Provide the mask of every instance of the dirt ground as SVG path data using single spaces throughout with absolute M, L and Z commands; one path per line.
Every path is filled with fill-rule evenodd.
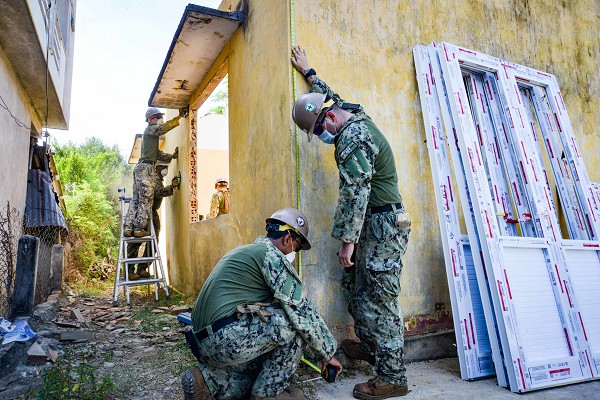
M 127 306 L 121 295 L 119 307 L 112 307 L 112 287 L 100 293 L 91 293 L 85 290 L 67 289 L 64 294 L 52 296 L 47 302 L 37 307 L 30 324 L 38 335 L 37 340 L 44 350 L 53 349 L 58 355 L 57 360 L 35 365 L 28 363 L 26 354 L 14 363 L 14 370 L 0 380 L 0 399 L 62 398 L 97 399 L 182 399 L 183 395 L 179 379 L 182 372 L 196 363 L 181 333 L 185 325 L 177 320 L 175 307 L 193 306 L 194 298 L 173 294 L 168 301 L 161 292 L 158 302 L 154 300 L 154 293 L 139 288 L 132 291 L 131 304 Z M 473 382 L 461 381 L 457 357 L 440 360 L 409 363 L 407 367 L 410 389 L 407 399 L 507 399 L 520 397 L 529 399 L 596 399 L 600 388 L 600 381 L 596 381 L 519 395 L 497 386 L 494 378 Z M 352 389 L 355 384 L 364 382 L 372 376 L 372 369 L 367 363 L 350 363 L 335 383 L 328 384 L 322 379 L 302 382 L 319 376 L 303 362 L 292 379 L 292 383 L 302 388 L 308 400 L 352 399 Z M 29 348 L 32 341 L 20 346 Z M 309 353 L 308 358 L 318 363 Z M 349 362 L 340 356 L 342 363 Z
M 180 374 L 195 363 L 195 359 L 187 347 L 182 331 L 185 327 L 170 310 L 175 307 L 193 306 L 194 298 L 171 293 L 170 301 L 165 299 L 164 293 L 159 293 L 159 300 L 155 301 L 153 291 L 148 292 L 143 288 L 133 288 L 131 296 L 131 304 L 127 305 L 121 294 L 117 308 L 112 305 L 112 286 L 99 294 L 91 294 L 86 290 L 66 289 L 63 294 L 51 296 L 47 302 L 38 306 L 29 322 L 34 331 L 38 334 L 37 341 L 44 350 L 51 349 L 57 352 L 58 360 L 36 365 L 28 364 L 26 354 L 17 362 L 14 371 L 0 380 L 0 399 L 32 399 L 37 397 L 52 398 L 48 392 L 74 384 L 64 378 L 65 373 L 78 377 L 84 375 L 88 385 L 92 374 L 97 388 L 104 377 L 113 387 L 106 390 L 97 390 L 79 398 L 118 399 L 183 399 L 183 394 L 180 383 Z M 303 363 L 292 380 L 297 383 L 319 375 Z M 309 382 L 301 385 L 306 392 L 308 399 L 317 399 L 314 388 L 319 384 L 315 382 Z M 74 340 L 61 340 L 66 332 L 89 336 Z M 77 321 L 74 310 L 79 310 L 81 321 Z M 66 393 L 57 398 L 75 398 Z M 33 340 L 21 346 L 31 346 Z M 83 374 L 82 365 L 87 373 Z

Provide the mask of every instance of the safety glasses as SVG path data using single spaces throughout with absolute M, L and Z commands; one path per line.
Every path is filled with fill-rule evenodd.
M 323 123 L 326 117 L 326 114 L 329 109 L 330 108 L 326 108 L 321 111 L 321 112 L 317 118 L 313 131 L 314 135 L 320 136 L 323 132 L 324 131 L 323 127 Z

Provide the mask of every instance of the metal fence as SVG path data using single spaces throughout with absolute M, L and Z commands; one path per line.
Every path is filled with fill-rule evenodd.
M 10 205 L 8 201 L 6 206 L 0 210 L 0 315 L 7 316 L 10 311 L 14 286 L 16 267 L 18 241 L 22 233 L 22 217 L 18 210 Z

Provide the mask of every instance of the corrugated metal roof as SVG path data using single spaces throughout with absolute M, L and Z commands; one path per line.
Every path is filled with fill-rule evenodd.
M 53 226 L 62 228 L 68 231 L 66 222 L 58 203 L 58 199 L 56 194 L 53 189 L 52 180 L 49 173 L 38 169 L 30 169 L 28 172 L 28 181 L 25 214 L 26 219 L 25 226 L 30 228 L 37 227 L 48 227 Z

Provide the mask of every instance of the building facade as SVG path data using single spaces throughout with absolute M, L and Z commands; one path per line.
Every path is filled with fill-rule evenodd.
M 56 192 L 60 193 L 60 186 L 52 158 L 44 141 L 46 128 L 67 129 L 69 122 L 75 29 L 76 0 L 17 0 L 0 2 L 2 10 L 0 14 L 0 108 L 0 124 L 3 152 L 0 162 L 0 209 L 5 211 L 8 205 L 17 212 L 20 225 L 25 215 L 33 225 L 25 223 L 25 228 L 38 228 L 43 224 L 51 224 L 59 230 L 66 228 L 59 206 Z M 36 190 L 30 185 L 36 176 L 36 183 L 49 188 Z M 6 288 L 2 287 L 0 297 L 6 296 Z M 31 196 L 33 192 L 42 194 L 37 197 Z M 57 203 L 49 206 L 49 200 Z M 54 214 L 50 217 L 50 208 Z
M 187 185 L 166 207 L 170 283 L 188 293 L 197 292 L 219 258 L 235 246 L 249 242 L 264 232 L 264 219 L 280 207 L 297 206 L 310 218 L 312 250 L 302 254 L 299 264 L 307 295 L 315 301 L 326 320 L 340 338 L 349 335 L 351 322 L 339 288 L 342 271 L 335 254 L 340 244 L 329 236 L 337 198 L 338 176 L 332 148 L 315 139 L 309 143 L 290 118 L 295 99 L 310 89 L 290 65 L 291 45 L 298 44 L 305 47 L 316 73 L 347 101 L 360 103 L 386 136 L 395 153 L 401 193 L 414 225 L 405 259 L 400 300 L 408 336 L 452 328 L 449 297 L 412 51 L 414 45 L 445 41 L 554 74 L 558 79 L 592 181 L 600 180 L 597 155 L 600 148 L 600 77 L 597 73 L 600 57 L 600 38 L 597 32 L 600 4 L 592 0 L 560 3 L 548 0 L 491 2 L 459 0 L 451 2 L 414 1 L 410 2 L 297 0 L 292 1 L 226 0 L 220 5 L 221 14 L 191 5 L 187 8 L 149 102 L 154 106 L 173 108 L 190 105 L 190 118 L 168 138 L 167 148 L 179 147 L 181 156 L 177 163 Z M 212 221 L 196 220 L 196 175 L 211 172 L 197 169 L 196 140 L 203 132 L 196 128 L 197 110 L 226 73 L 229 78 L 229 175 L 231 187 L 231 214 Z M 192 36 L 199 25 L 212 33 L 207 40 Z M 177 46 L 197 42 L 203 45 L 189 53 Z M 191 70 L 192 61 L 205 64 L 203 68 Z M 229 28 L 219 25 L 223 19 L 233 24 Z

